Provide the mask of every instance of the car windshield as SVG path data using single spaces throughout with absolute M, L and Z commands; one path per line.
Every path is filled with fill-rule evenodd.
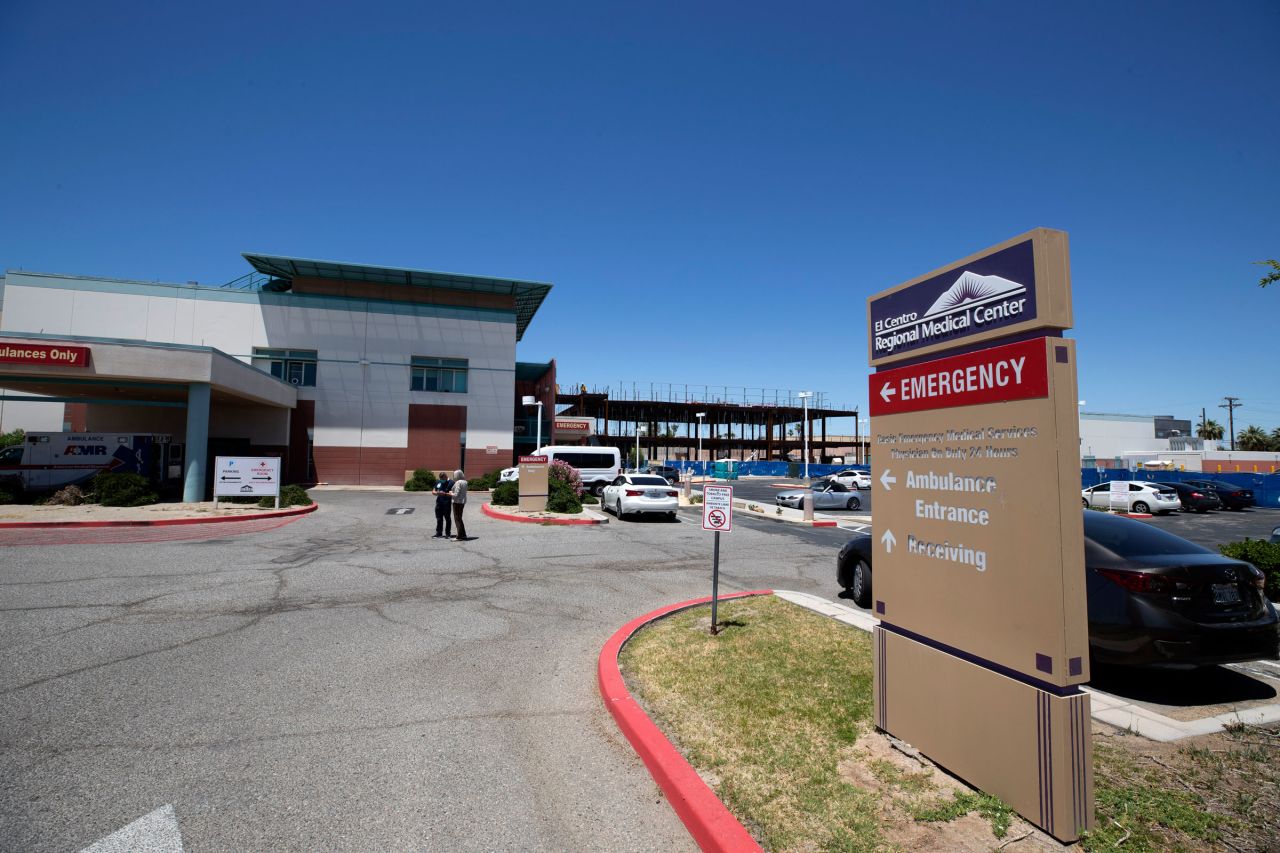
M 633 476 L 629 479 L 633 485 L 656 485 L 667 486 L 668 484 L 666 480 L 660 477 L 654 476 Z
M 1085 536 L 1096 544 L 1123 558 L 1185 554 L 1205 554 L 1213 552 L 1182 538 L 1142 522 L 1117 518 L 1094 512 L 1087 512 L 1085 518 Z

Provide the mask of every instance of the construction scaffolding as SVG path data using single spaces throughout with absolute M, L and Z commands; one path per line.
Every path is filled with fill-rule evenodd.
M 619 388 L 566 384 L 557 385 L 557 416 L 592 418 L 595 422 L 595 437 L 600 445 L 617 447 L 625 457 L 634 452 L 637 430 L 644 428 L 640 438 L 642 455 L 654 458 L 701 460 L 725 459 L 802 461 L 806 430 L 811 463 L 829 461 L 832 449 L 849 449 L 845 464 L 860 464 L 867 458 L 867 442 L 859 433 L 857 408 L 833 408 L 824 392 L 813 392 L 807 407 L 799 392 L 789 390 L 661 383 L 621 383 Z M 832 418 L 852 418 L 855 426 L 852 443 L 847 435 L 829 441 L 828 420 Z

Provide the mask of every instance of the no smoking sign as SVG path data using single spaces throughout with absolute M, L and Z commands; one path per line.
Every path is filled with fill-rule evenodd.
M 719 532 L 730 532 L 732 528 L 732 487 L 708 485 L 704 489 L 703 518 L 702 523 L 703 529 Z

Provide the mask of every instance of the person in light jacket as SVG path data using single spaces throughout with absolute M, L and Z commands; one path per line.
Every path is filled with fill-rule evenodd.
M 467 498 L 468 483 L 462 470 L 454 470 L 453 484 L 451 492 L 454 523 L 456 534 L 455 541 L 464 541 L 468 539 L 463 519 L 463 513 Z

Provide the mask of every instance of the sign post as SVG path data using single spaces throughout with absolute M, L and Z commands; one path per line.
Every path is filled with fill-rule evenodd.
M 519 456 L 519 490 L 518 509 L 522 511 L 546 511 L 549 494 L 549 457 L 545 455 Z
M 733 501 L 732 496 L 733 490 L 731 486 L 709 485 L 704 488 L 703 516 L 702 525 L 704 530 L 714 531 L 713 550 L 712 596 L 711 632 L 714 635 L 718 633 L 718 587 L 720 536 L 721 532 L 732 532 Z
M 214 487 L 213 491 L 215 510 L 220 497 L 260 497 L 267 496 L 275 498 L 275 508 L 279 509 L 280 481 L 280 457 L 227 457 L 217 456 L 215 462 Z
M 956 775 L 1001 798 L 1036 825 L 1063 841 L 1073 841 L 1094 824 L 1089 695 L 1077 687 L 1089 679 L 1083 531 L 1079 501 L 1078 400 L 1074 342 L 1057 336 L 1072 324 L 1066 234 L 1038 229 L 868 299 L 871 431 L 876 486 L 874 610 L 881 621 L 875 632 L 875 725 L 914 745 Z M 936 717 L 939 707 L 948 708 L 945 726 Z

